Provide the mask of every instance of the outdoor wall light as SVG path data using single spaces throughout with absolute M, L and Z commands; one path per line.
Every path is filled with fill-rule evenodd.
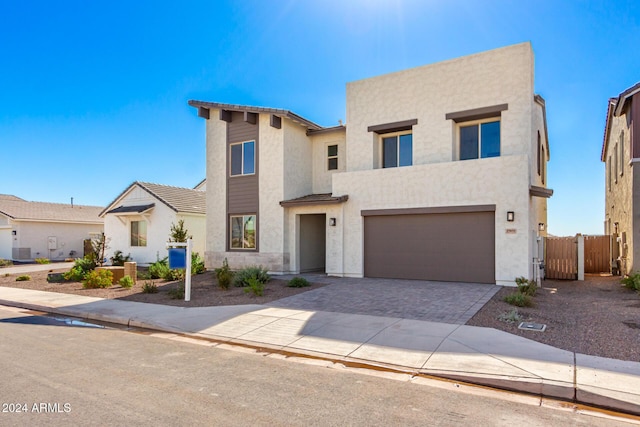
M 545 224 L 543 223 L 539 223 L 538 226 L 538 230 L 540 231 L 544 231 L 545 229 Z
M 336 218 L 329 218 L 329 225 L 332 226 L 336 226 Z
M 12 235 L 15 235 L 13 236 L 17 235 L 17 230 L 12 230 Z
M 515 218 L 515 214 L 514 211 L 508 211 L 507 214 L 507 221 L 509 222 L 513 222 Z

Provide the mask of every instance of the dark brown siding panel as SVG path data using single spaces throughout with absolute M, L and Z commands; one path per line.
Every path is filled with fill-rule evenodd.
M 258 125 L 253 124 L 244 121 L 244 114 L 241 112 L 232 112 L 232 121 L 228 125 L 228 142 L 231 143 L 255 140 L 258 138 Z
M 469 212 L 467 213 L 444 213 L 388 216 L 365 216 L 364 254 L 364 276 L 369 277 L 394 278 L 481 283 L 495 283 L 495 212 Z
M 250 175 L 252 176 L 234 177 L 230 178 L 228 187 L 229 191 L 228 208 L 228 213 L 232 214 L 241 213 L 257 213 L 258 207 L 258 180 L 256 175 Z
M 448 113 L 444 116 L 448 120 L 450 119 L 456 122 L 461 122 L 474 120 L 478 120 L 486 118 L 495 117 L 500 117 L 502 111 L 508 110 L 508 104 L 500 104 L 493 106 L 486 107 L 456 112 Z
M 369 126 L 367 130 L 370 132 L 373 132 L 381 134 L 394 132 L 406 130 L 411 130 L 413 125 L 417 125 L 418 121 L 417 119 L 412 119 L 403 121 L 384 124 Z
M 640 93 L 633 95 L 631 102 L 630 109 L 630 113 L 632 122 L 630 128 L 631 145 L 633 148 L 633 158 L 640 158 Z

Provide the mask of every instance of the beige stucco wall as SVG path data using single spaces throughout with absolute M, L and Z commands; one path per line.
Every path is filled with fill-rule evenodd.
M 8 260 L 12 259 L 12 227 L 7 225 L 0 225 L 0 259 Z
M 343 129 L 337 131 L 311 136 L 313 148 L 313 164 L 312 168 L 313 174 L 313 194 L 331 193 L 332 189 L 332 174 L 346 171 L 346 133 Z M 328 146 L 338 145 L 338 170 L 328 170 Z
M 616 252 L 620 254 L 623 273 L 628 273 L 634 270 L 639 270 L 638 266 L 634 265 L 634 259 L 638 259 L 634 251 L 633 216 L 634 209 L 633 202 L 633 185 L 640 185 L 640 174 L 634 163 L 630 162 L 631 133 L 627 123 L 627 114 L 616 117 L 611 117 L 609 136 L 605 158 L 605 181 L 604 185 L 605 191 L 605 233 L 622 238 L 622 233 L 626 233 L 626 249 L 620 241 L 618 244 L 618 251 L 614 250 L 613 257 Z M 616 146 L 620 146 L 620 136 L 624 133 L 622 148 L 624 152 L 624 160 L 621 165 L 618 160 L 619 173 L 616 175 L 612 164 L 611 184 L 609 188 L 609 164 L 616 155 Z M 617 221 L 619 223 L 618 234 L 614 235 L 614 225 Z
M 82 257 L 84 250 L 83 240 L 94 237 L 103 231 L 103 224 L 85 224 L 54 222 L 18 221 L 12 221 L 13 230 L 16 230 L 16 235 L 12 236 L 13 240 L 12 248 L 31 248 L 31 259 L 40 258 L 48 258 L 52 260 L 61 260 L 72 257 Z M 56 237 L 56 249 L 49 250 L 48 245 L 48 237 Z M 74 251 L 73 255 L 70 254 Z
M 109 247 L 106 252 L 107 261 L 112 257 L 115 251 L 120 250 L 125 255 L 130 254 L 132 260 L 140 264 L 152 263 L 169 255 L 165 245 L 169 238 L 171 225 L 177 223 L 180 218 L 185 219 L 185 226 L 193 238 L 194 250 L 204 255 L 206 230 L 206 219 L 204 215 L 186 215 L 178 217 L 176 212 L 138 186 L 134 186 L 119 202 L 119 205 L 126 206 L 141 205 L 155 203 L 155 207 L 148 213 L 144 215 L 124 215 L 106 214 L 104 220 L 104 228 Z M 147 221 L 147 247 L 131 246 L 130 235 L 131 221 L 140 221 L 141 219 Z
M 533 54 L 529 42 L 512 46 L 354 82 L 347 83 L 347 171 L 370 170 L 379 162 L 375 157 L 377 142 L 376 136 L 366 130 L 368 126 L 413 119 L 418 119 L 418 124 L 413 127 L 413 165 L 453 161 L 455 151 L 456 127 L 453 121 L 445 119 L 444 114 L 508 103 L 508 110 L 502 112 L 501 133 L 501 156 L 528 153 L 531 134 L 531 113 L 533 93 Z
M 363 223 L 361 211 L 367 209 L 379 209 L 477 205 L 495 204 L 496 254 L 496 284 L 512 284 L 516 276 L 529 276 L 528 241 L 529 216 L 528 201 L 528 156 L 522 155 L 475 160 L 400 168 L 394 168 L 336 174 L 333 179 L 334 195 L 349 194 L 349 200 L 344 205 L 343 236 L 343 275 L 350 277 L 363 277 Z M 511 210 L 516 213 L 515 222 L 506 222 L 506 212 Z M 338 260 L 328 259 L 328 264 L 339 264 Z M 516 231 L 508 234 L 507 229 Z M 332 254 L 332 248 L 326 251 Z

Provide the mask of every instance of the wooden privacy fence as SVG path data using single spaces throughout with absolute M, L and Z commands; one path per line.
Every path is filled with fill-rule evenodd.
M 578 265 L 577 242 L 576 237 L 546 237 L 545 274 L 547 279 L 563 279 L 576 280 L 578 277 Z
M 584 255 L 585 259 L 584 268 L 585 273 L 596 273 L 609 272 L 610 270 L 611 259 L 610 254 L 610 236 L 606 235 L 591 236 L 587 235 L 584 238 Z

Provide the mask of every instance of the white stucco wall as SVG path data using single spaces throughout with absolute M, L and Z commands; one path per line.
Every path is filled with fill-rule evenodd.
M 7 225 L 0 225 L 0 259 L 8 260 L 12 259 L 12 227 Z
M 38 258 L 48 258 L 52 260 L 63 260 L 66 258 L 82 257 L 84 252 L 84 240 L 91 238 L 103 231 L 103 224 L 85 224 L 53 222 L 19 221 L 13 221 L 13 228 L 16 232 L 16 236 L 12 236 L 13 240 L 12 248 L 31 248 L 31 260 Z M 56 237 L 56 248 L 49 250 L 48 237 Z
M 194 250 L 204 254 L 206 230 L 206 219 L 204 215 L 187 215 L 178 217 L 176 212 L 139 187 L 135 186 L 125 195 L 119 203 L 124 206 L 142 205 L 155 203 L 155 207 L 147 214 L 143 215 L 133 214 L 121 215 L 109 214 L 105 215 L 105 234 L 108 240 L 109 249 L 105 252 L 108 261 L 115 251 L 120 250 L 125 255 L 130 254 L 132 260 L 140 264 L 152 263 L 169 255 L 165 245 L 169 238 L 171 225 L 177 223 L 180 218 L 185 219 L 185 226 L 194 239 Z M 131 221 L 140 221 L 147 220 L 147 246 L 131 246 L 130 233 Z
M 313 164 L 312 163 L 313 183 L 313 194 L 331 193 L 332 189 L 332 174 L 346 171 L 346 132 L 342 130 L 311 136 Z M 332 145 L 338 145 L 338 170 L 328 170 L 328 147 Z

